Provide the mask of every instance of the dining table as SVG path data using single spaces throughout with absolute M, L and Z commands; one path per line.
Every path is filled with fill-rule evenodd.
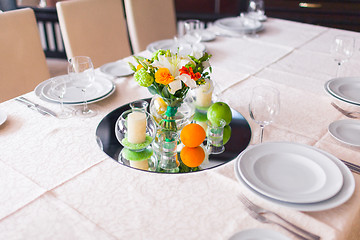
M 119 77 L 107 76 L 115 85 L 115 91 L 103 100 L 88 104 L 90 108 L 97 110 L 97 115 L 90 118 L 73 117 L 65 119 L 60 119 L 34 111 L 14 99 L 0 103 L 0 111 L 6 113 L 7 119 L 0 127 L 0 239 L 200 239 L 229 239 L 240 231 L 265 229 L 275 231 L 290 239 L 299 239 L 277 225 L 262 223 L 251 217 L 239 198 L 240 193 L 263 208 L 273 211 L 300 227 L 307 230 L 325 240 L 360 240 L 360 174 L 352 173 L 356 189 L 344 203 L 325 209 L 297 209 L 262 198 L 239 180 L 234 170 L 236 157 L 214 168 L 188 173 L 155 173 L 124 166 L 103 151 L 96 136 L 98 125 L 108 114 L 122 106 L 136 100 L 153 97 L 150 92 L 136 83 L 133 75 Z M 340 76 L 360 77 L 360 54 L 359 49 L 360 33 L 332 28 L 273 18 L 268 18 L 263 24 L 264 28 L 253 36 L 236 36 L 217 32 L 216 26 L 208 27 L 218 34 L 214 40 L 203 43 L 211 57 L 210 62 L 212 69 L 211 77 L 219 93 L 218 100 L 226 103 L 246 119 L 251 129 L 251 139 L 247 148 L 257 146 L 260 141 L 260 126 L 251 119 L 248 108 L 252 89 L 257 86 L 272 86 L 280 91 L 280 111 L 274 122 L 265 127 L 263 143 L 288 142 L 308 145 L 354 164 L 360 164 L 360 148 L 339 141 L 328 132 L 330 123 L 347 118 L 332 106 L 332 101 L 348 110 L 360 110 L 359 106 L 342 101 L 331 96 L 324 88 L 326 82 L 336 77 L 337 65 L 329 50 L 334 35 L 349 35 L 358 40 L 353 56 L 341 66 Z M 55 111 L 60 111 L 59 105 L 43 100 L 33 91 L 22 95 L 30 100 Z M 146 50 L 136 55 L 151 57 L 152 53 Z M 134 62 L 134 57 L 130 56 L 122 60 Z M 105 76 L 101 71 L 96 69 L 96 74 Z M 232 132 L 234 136 L 242 132 Z

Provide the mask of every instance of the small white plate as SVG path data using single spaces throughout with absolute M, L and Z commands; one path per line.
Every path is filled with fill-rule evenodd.
M 100 67 L 100 71 L 106 74 L 108 74 L 115 77 L 121 77 L 128 76 L 134 73 L 131 69 L 128 63 L 124 61 L 117 61 L 115 62 L 107 63 Z
M 7 118 L 7 114 L 2 110 L 0 110 L 0 125 L 1 125 L 5 122 Z
M 263 25 L 260 21 L 256 20 L 246 17 L 232 17 L 228 18 L 225 18 L 217 20 L 216 20 L 214 24 L 219 27 L 223 29 L 229 30 L 231 31 L 248 33 L 257 32 L 263 30 Z
M 329 94 L 340 100 L 353 104 L 358 105 L 360 105 L 360 77 L 342 77 L 340 78 L 335 78 L 330 80 L 325 83 L 325 88 Z
M 232 236 L 229 240 L 289 240 L 291 239 L 287 237 L 278 232 L 268 229 L 254 228 L 252 229 L 248 229 L 237 233 Z
M 340 191 L 343 184 L 343 177 L 339 169 L 328 157 L 305 145 L 289 143 L 270 143 L 258 144 L 250 149 L 245 150 L 240 158 L 239 171 L 242 177 L 247 183 L 250 186 L 259 192 L 274 199 L 295 203 L 309 203 L 322 201 L 330 198 Z
M 88 88 L 86 94 L 86 98 L 88 103 L 93 103 L 101 100 L 111 95 L 115 91 L 115 87 L 114 83 L 105 77 L 96 75 L 95 80 L 92 86 Z M 38 85 L 35 89 L 35 94 L 43 100 L 54 103 L 59 103 L 58 97 L 52 94 L 50 90 L 50 85 L 51 83 L 50 78 Z M 79 105 L 84 104 L 81 90 L 70 84 L 69 88 L 65 94 L 64 99 L 64 104 Z
M 167 39 L 158 41 L 152 43 L 147 46 L 147 50 L 153 53 L 161 49 L 164 50 L 169 50 L 172 52 L 177 52 L 180 45 L 181 45 L 180 49 L 180 53 L 184 55 L 186 55 L 191 54 L 192 50 L 191 45 L 186 43 L 182 43 L 180 39 L 178 43 L 173 39 Z M 201 43 L 199 43 L 194 45 L 194 50 L 201 52 L 204 52 L 206 49 L 205 45 Z
M 343 143 L 351 145 L 351 146 L 360 147 L 360 121 L 358 120 L 346 119 L 342 120 L 339 120 L 334 122 L 330 124 L 328 128 L 329 132 L 334 138 Z
M 322 211 L 330 209 L 339 206 L 347 201 L 353 195 L 355 188 L 355 182 L 354 177 L 348 167 L 337 158 L 325 151 L 312 147 L 314 149 L 327 156 L 332 162 L 336 164 L 342 173 L 344 182 L 342 187 L 340 191 L 336 195 L 329 199 L 320 202 L 310 203 L 300 204 L 302 203 L 293 203 L 282 201 L 277 200 L 264 195 L 258 192 L 248 185 L 241 176 L 239 172 L 239 166 L 241 154 L 240 154 L 235 163 L 234 168 L 235 175 L 239 182 L 243 184 L 246 188 L 259 197 L 276 204 L 301 211 L 305 211 L 309 212 L 314 211 Z
M 216 34 L 212 32 L 205 29 L 201 29 L 203 30 L 199 30 L 199 33 L 201 37 L 201 42 L 208 42 L 214 40 L 216 38 Z

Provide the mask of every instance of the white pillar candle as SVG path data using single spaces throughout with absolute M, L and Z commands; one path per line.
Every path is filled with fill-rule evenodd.
M 205 84 L 198 87 L 200 88 L 196 89 L 196 105 L 200 107 L 210 107 L 210 106 L 212 103 L 212 99 L 213 87 L 211 83 L 209 82 L 208 82 Z
M 146 114 L 143 112 L 133 112 L 128 115 L 127 120 L 127 127 L 128 127 L 127 131 L 128 137 L 127 135 L 129 143 L 137 144 L 145 142 L 146 134 L 146 124 L 147 126 L 146 118 Z
M 143 170 L 148 170 L 149 168 L 148 160 L 146 158 L 145 160 L 137 161 L 129 161 L 131 167 L 132 167 Z

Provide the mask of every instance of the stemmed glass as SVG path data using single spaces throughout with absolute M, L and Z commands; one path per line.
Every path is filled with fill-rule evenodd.
M 266 86 L 261 86 L 253 88 L 251 99 L 249 105 L 249 110 L 250 116 L 256 123 L 260 125 L 261 130 L 260 139 L 261 144 L 263 140 L 264 127 L 272 123 L 279 112 L 280 108 L 280 94 L 278 90 L 272 87 Z
M 68 118 L 72 116 L 72 111 L 64 110 L 63 101 L 64 96 L 66 92 L 66 86 L 69 82 L 69 77 L 66 75 L 61 76 L 55 77 L 50 79 L 51 83 L 51 91 L 53 94 L 59 98 L 61 108 L 61 112 L 58 114 L 57 115 L 58 118 Z
M 350 59 L 354 52 L 355 44 L 355 40 L 353 37 L 341 35 L 337 35 L 339 36 L 335 36 L 333 41 L 331 45 L 331 53 L 335 61 L 337 62 L 338 66 L 336 73 L 336 77 L 340 76 L 339 75 L 340 66 L 345 62 Z
M 195 19 L 189 19 L 184 22 L 184 39 L 190 44 L 191 44 L 192 49 L 194 49 L 194 46 L 199 43 L 200 43 L 201 40 L 200 25 L 201 24 L 199 20 Z
M 96 116 L 97 112 L 88 108 L 86 96 L 86 91 L 93 83 L 95 79 L 94 67 L 90 57 L 84 56 L 76 56 L 68 59 L 68 73 L 71 81 L 74 86 L 81 89 L 83 97 L 83 108 L 76 111 L 76 115 L 83 117 L 91 117 Z

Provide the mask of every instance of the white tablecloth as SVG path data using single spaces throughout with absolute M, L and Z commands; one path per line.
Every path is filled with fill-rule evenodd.
M 243 193 L 259 205 L 277 212 L 291 221 L 328 240 L 360 240 L 360 191 L 357 187 L 360 183 L 360 175 L 354 175 L 356 186 L 355 194 L 343 205 L 329 210 L 314 212 L 303 212 L 277 205 L 256 196 L 236 180 L 234 173 L 234 161 L 213 169 L 189 174 L 160 174 L 148 173 L 120 165 L 100 150 L 95 139 L 95 132 L 98 124 L 108 113 L 122 105 L 140 98 L 151 97 L 146 89 L 138 86 L 132 76 L 115 79 L 117 89 L 112 96 L 89 106 L 98 110 L 98 115 L 89 119 L 74 117 L 64 120 L 41 115 L 12 100 L 0 104 L 0 110 L 7 112 L 8 119 L 0 128 L 0 239 L 227 239 L 239 231 L 251 228 L 270 228 L 293 239 L 293 237 L 279 227 L 259 223 L 248 215 L 236 195 Z M 238 111 L 249 121 L 252 131 L 252 144 L 259 142 L 259 127 L 250 119 L 247 108 L 249 101 L 251 88 L 257 85 L 272 85 L 279 89 L 281 94 L 281 112 L 276 122 L 265 128 L 264 141 L 292 141 L 315 146 L 343 159 L 360 164 L 360 148 L 349 147 L 332 138 L 327 131 L 329 123 L 345 118 L 329 104 L 334 101 L 349 109 L 357 108 L 337 101 L 324 92 L 324 83 L 335 76 L 336 65 L 329 52 L 331 38 L 336 34 L 348 34 L 360 38 L 360 33 L 345 31 L 275 19 L 269 19 L 265 24 L 265 30 L 256 38 L 219 37 L 214 41 L 206 43 L 207 51 L 213 55 L 211 62 L 213 69 L 212 79 L 217 83 L 222 92 L 221 99 Z M 342 74 L 349 76 L 360 76 L 360 55 L 358 50 L 351 60 L 344 64 Z M 57 111 L 60 106 L 42 101 L 31 92 L 24 96 Z

